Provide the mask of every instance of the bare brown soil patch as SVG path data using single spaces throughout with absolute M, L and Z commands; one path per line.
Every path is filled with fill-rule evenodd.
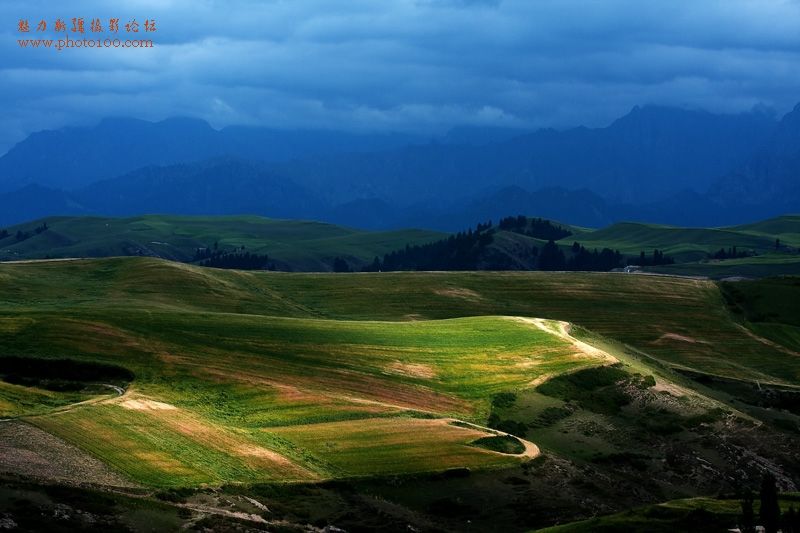
M 390 364 L 386 367 L 386 371 L 393 374 L 397 374 L 410 377 L 429 379 L 433 378 L 437 375 L 435 369 L 429 365 L 412 363 L 403 363 L 398 361 Z
M 482 296 L 478 293 L 472 290 L 464 288 L 459 288 L 451 287 L 453 288 L 434 289 L 434 293 L 441 296 L 471 300 L 481 300 Z
M 0 472 L 9 473 L 40 479 L 79 484 L 103 485 L 117 487 L 135 487 L 136 485 L 110 469 L 102 462 L 61 439 L 27 423 L 15 421 L 0 422 Z
M 130 399 L 120 403 L 121 406 L 128 409 L 137 410 L 175 410 L 176 406 L 162 402 L 146 399 Z
M 693 344 L 710 344 L 709 342 L 701 340 L 691 337 L 685 335 L 681 335 L 676 333 L 666 333 L 661 336 L 658 340 L 654 341 L 654 344 L 664 343 L 662 342 L 666 341 L 671 340 Z

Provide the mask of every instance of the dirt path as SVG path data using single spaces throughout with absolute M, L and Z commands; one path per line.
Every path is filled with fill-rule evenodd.
M 117 394 L 119 396 L 120 396 L 124 395 L 126 391 L 121 387 L 109 384 L 101 384 L 101 386 L 114 390 Z
M 116 396 L 111 398 L 107 395 L 102 395 L 79 402 L 58 407 L 44 413 L 25 415 L 15 418 L 0 419 L 0 423 L 33 418 L 68 412 L 78 408 L 103 402 L 123 396 L 127 391 L 121 387 L 110 384 L 98 384 L 101 386 L 113 390 L 116 394 Z
M 744 333 L 755 340 L 765 345 L 789 355 L 796 357 L 800 357 L 800 353 L 792 350 L 784 346 L 766 338 L 760 336 L 742 324 L 736 324 L 737 327 Z
M 503 455 L 515 455 L 521 457 L 526 457 L 532 459 L 541 455 L 541 450 L 537 445 L 527 440 L 505 432 L 476 424 L 453 418 L 440 419 L 449 424 L 462 425 L 494 436 L 509 437 L 517 439 L 525 447 L 524 451 L 519 454 L 508 454 L 500 452 L 493 452 L 496 453 L 500 453 Z
M 570 332 L 571 325 L 569 322 L 553 320 L 548 320 L 540 318 L 514 317 L 515 319 L 532 325 L 543 331 L 556 336 L 567 342 L 572 344 L 579 351 L 591 357 L 597 358 L 610 363 L 616 363 L 620 361 L 610 354 L 572 336 Z
M 248 513 L 241 511 L 233 511 L 208 505 L 192 504 L 173 504 L 175 507 L 187 509 L 202 514 L 210 514 L 262 524 L 273 524 L 273 522 L 268 521 L 259 515 L 254 513 Z M 282 524 L 274 524 L 278 526 Z

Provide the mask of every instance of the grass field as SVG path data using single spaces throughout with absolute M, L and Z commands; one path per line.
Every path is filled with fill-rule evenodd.
M 311 221 L 276 220 L 253 216 L 207 217 L 151 215 L 130 218 L 86 217 L 53 217 L 9 227 L 9 236 L 0 240 L 0 261 L 51 258 L 147 256 L 190 262 L 198 248 L 212 247 L 216 243 L 222 251 L 244 247 L 250 252 L 269 255 L 275 269 L 287 271 L 331 271 L 336 257 L 343 258 L 353 269 L 358 270 L 387 253 L 445 238 L 447 234 L 417 229 L 371 232 Z M 653 272 L 718 278 L 733 276 L 759 277 L 800 274 L 800 215 L 787 215 L 751 224 L 725 228 L 689 228 L 626 222 L 595 230 L 566 226 L 574 233 L 557 243 L 566 253 L 576 240 L 590 250 L 608 248 L 621 251 L 627 257 L 638 257 L 643 250 L 648 256 L 657 248 L 676 261 L 675 265 L 647 268 Z M 545 241 L 509 231 L 496 231 L 488 254 L 506 258 L 509 268 L 527 269 L 536 264 L 531 255 L 533 247 L 541 249 Z M 723 248 L 727 250 L 733 247 L 756 256 L 721 261 L 710 260 L 709 256 Z M 36 234 L 35 229 L 46 222 L 48 230 Z M 29 234 L 24 240 L 17 241 L 17 231 Z M 776 238 L 781 246 L 776 250 Z
M 800 215 L 787 215 L 755 223 L 733 227 L 713 228 L 689 228 L 628 222 L 615 224 L 598 230 L 582 232 L 558 242 L 565 245 L 577 240 L 589 249 L 607 247 L 635 257 L 642 251 L 649 255 L 655 249 L 659 249 L 674 260 L 677 264 L 644 268 L 648 271 L 673 275 L 702 276 L 717 279 L 734 276 L 759 277 L 800 274 L 800 256 L 796 253 L 800 243 Z M 710 259 L 709 255 L 723 249 L 728 250 L 734 247 L 739 251 L 757 254 L 749 257 L 720 260 Z M 780 250 L 776 250 L 776 239 L 780 245 Z
M 0 332 L 7 331 L 19 340 L 25 330 L 34 335 L 36 315 L 43 310 L 71 309 L 71 317 L 59 327 L 70 329 L 69 321 L 86 314 L 88 322 L 98 315 L 111 319 L 116 302 L 124 299 L 127 309 L 117 320 L 116 329 L 93 340 L 93 344 L 141 325 L 139 320 L 127 321 L 124 314 L 137 309 L 144 313 L 223 313 L 340 320 L 408 321 L 496 315 L 542 317 L 573 323 L 624 343 L 666 363 L 715 374 L 795 385 L 800 377 L 800 362 L 742 329 L 729 311 L 717 285 L 711 281 L 636 275 L 595 273 L 392 273 L 330 275 L 240 272 L 198 268 L 174 263 L 142 258 L 3 265 L 0 269 L 0 284 L 8 313 L 0 318 Z
M 794 352 L 800 352 L 800 308 L 797 304 L 800 299 L 800 279 L 789 277 L 721 284 L 723 291 L 735 312 L 747 323 L 749 328 L 762 337 Z
M 681 499 L 635 509 L 621 513 L 549 528 L 536 530 L 540 533 L 583 533 L 594 532 L 607 533 L 629 531 L 641 531 L 670 533 L 675 531 L 700 532 L 726 532 L 741 519 L 741 500 L 731 499 L 702 498 Z M 797 508 L 800 498 L 795 494 L 786 494 L 781 496 L 779 503 L 783 513 L 791 507 Z M 757 522 L 760 503 L 756 497 L 753 506 Z
M 722 248 L 728 249 L 735 246 L 740 251 L 750 250 L 762 253 L 775 250 L 775 240 L 779 238 L 781 245 L 796 247 L 800 246 L 800 215 L 786 215 L 763 221 L 739 226 L 715 228 L 691 228 L 630 222 L 622 222 L 594 231 L 582 232 L 577 236 L 581 243 L 598 247 L 605 246 L 617 249 L 625 253 L 636 254 L 641 250 L 661 249 L 681 261 L 705 258 L 707 252 L 714 252 Z
M 212 247 L 216 242 L 222 251 L 245 246 L 248 252 L 268 255 L 278 268 L 305 271 L 331 271 L 334 258 L 341 257 L 358 267 L 371 261 L 375 257 L 406 246 L 425 243 L 442 238 L 445 234 L 432 231 L 410 229 L 397 231 L 370 232 L 317 222 L 270 219 L 254 216 L 207 217 L 148 215 L 130 218 L 82 217 L 53 217 L 8 228 L 10 236 L 0 240 L 0 260 L 77 257 L 154 256 L 180 261 L 190 261 L 198 248 Z M 29 232 L 31 237 L 18 242 L 15 236 L 17 231 Z M 34 229 L 44 223 L 48 224 L 48 230 L 39 234 L 34 234 Z
M 311 481 L 373 475 L 393 475 L 460 467 L 475 469 L 510 467 L 524 460 L 522 455 L 494 451 L 473 443 L 494 434 L 484 427 L 496 409 L 497 394 L 515 394 L 534 419 L 548 406 L 557 409 L 567 400 L 546 397 L 536 388 L 550 379 L 617 361 L 589 335 L 572 336 L 570 323 L 614 341 L 640 359 L 629 370 L 648 374 L 651 364 L 797 387 L 800 359 L 749 331 L 728 308 L 718 286 L 710 281 L 622 274 L 548 273 L 443 273 L 297 274 L 214 270 L 145 257 L 0 264 L 0 343 L 5 355 L 63 358 L 108 363 L 129 369 L 136 376 L 124 396 L 94 395 L 90 401 L 70 408 L 63 406 L 86 398 L 3 384 L 0 390 L 0 416 L 18 416 L 99 458 L 135 482 L 156 488 L 284 481 Z M 546 446 L 580 458 L 584 452 L 559 439 L 555 429 L 540 433 Z M 465 420 L 478 426 L 449 423 L 451 419 Z M 527 436 L 537 443 L 536 431 Z
M 701 259 L 707 257 L 707 253 L 734 246 L 741 250 L 754 250 L 761 251 L 774 249 L 775 238 L 769 236 L 747 233 L 726 229 L 684 228 L 637 223 L 619 223 L 581 236 L 582 244 L 588 247 L 608 247 L 632 255 L 637 255 L 642 250 L 651 251 L 657 247 L 680 262 Z
M 493 393 L 524 388 L 547 376 L 606 362 L 596 354 L 584 352 L 569 339 L 523 321 L 504 317 L 476 317 L 437 321 L 405 321 L 385 322 L 276 317 L 256 314 L 167 308 L 132 304 L 129 309 L 116 309 L 99 299 L 66 317 L 42 302 L 31 307 L 30 300 L 3 317 L 2 346 L 10 353 L 44 357 L 58 355 L 124 365 L 137 377 L 126 394 L 27 420 L 99 457 L 138 483 L 153 486 L 196 486 L 206 484 L 295 481 L 461 467 L 492 467 L 519 463 L 520 458 L 470 445 L 491 432 L 446 424 L 446 416 L 484 423 Z M 325 433 L 321 428 L 331 428 L 322 447 L 307 436 Z M 72 305 L 64 298 L 57 307 L 62 310 Z M 217 271 L 195 270 L 213 277 Z M 56 263 L 71 269 L 74 263 Z M 36 268 L 30 263 L 15 268 Z

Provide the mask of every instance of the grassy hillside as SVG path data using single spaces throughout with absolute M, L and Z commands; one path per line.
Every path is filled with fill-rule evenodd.
M 129 307 L 121 310 L 99 293 L 83 293 L 94 300 L 78 310 L 65 291 L 55 307 L 37 297 L 14 303 L 12 295 L 0 319 L 0 342 L 7 353 L 41 357 L 58 356 L 111 363 L 129 368 L 137 377 L 123 397 L 94 400 L 47 415 L 39 408 L 28 411 L 2 389 L 2 401 L 16 407 L 3 415 L 35 414 L 27 420 L 99 457 L 135 481 L 152 486 L 195 486 L 208 483 L 314 480 L 362 475 L 394 474 L 458 467 L 509 466 L 530 455 L 503 454 L 470 444 L 493 433 L 479 426 L 454 425 L 450 417 L 485 424 L 493 393 L 523 388 L 540 378 L 607 362 L 604 357 L 579 349 L 571 339 L 543 326 L 505 317 L 474 317 L 442 321 L 376 322 L 290 318 L 202 309 L 204 288 L 187 281 L 196 288 L 183 294 L 161 294 L 183 308 L 146 304 L 147 295 L 134 296 Z M 134 281 L 139 288 L 168 282 L 175 277 L 158 275 L 158 267 L 172 268 L 176 265 L 146 259 L 50 263 L 88 276 L 92 283 L 118 296 L 126 290 L 108 275 L 117 267 L 120 280 L 124 274 L 150 267 L 150 282 Z M 35 273 L 44 263 L 3 266 L 3 281 L 22 289 L 26 283 L 13 272 Z M 192 271 L 212 277 L 220 273 L 233 278 L 214 280 L 224 285 L 242 274 L 179 266 L 178 276 Z M 63 289 L 81 291 L 68 274 L 57 283 Z M 239 293 L 232 287 L 219 301 L 230 301 Z M 244 282 L 238 289 L 253 289 Z M 61 311 L 71 306 L 68 317 Z
M 766 253 L 758 256 L 733 259 L 700 261 L 653 267 L 646 267 L 644 271 L 660 274 L 683 276 L 701 276 L 716 279 L 743 277 L 750 278 L 761 278 L 777 276 L 793 276 L 800 275 L 800 254 L 791 254 Z
M 743 330 L 732 317 L 716 284 L 711 281 L 613 273 L 553 273 L 531 272 L 487 273 L 364 273 L 335 275 L 245 272 L 209 269 L 145 258 L 57 261 L 28 264 L 7 264 L 0 266 L 0 286 L 8 312 L 70 309 L 73 315 L 75 306 L 101 314 L 125 300 L 126 310 L 237 313 L 308 318 L 403 321 L 491 315 L 543 317 L 570 322 L 624 343 L 662 362 L 714 374 L 794 385 L 800 380 L 800 359 L 791 358 Z
M 250 253 L 269 256 L 269 264 L 278 270 L 297 271 L 333 271 L 335 258 L 342 258 L 352 270 L 360 270 L 377 257 L 443 239 L 445 234 L 422 230 L 369 232 L 316 222 L 275 220 L 252 216 L 209 217 L 169 216 L 143 216 L 134 218 L 54 217 L 7 228 L 8 236 L 0 239 L 0 261 L 26 259 L 124 256 L 151 256 L 191 263 L 197 249 L 217 247 L 221 251 L 245 250 Z M 635 223 L 620 223 L 596 231 L 555 224 L 573 233 L 557 242 L 560 248 L 570 259 L 573 242 L 579 242 L 590 251 L 610 248 L 636 259 L 643 250 L 649 257 L 657 248 L 676 261 L 675 265 L 649 267 L 645 270 L 661 273 L 719 278 L 734 276 L 761 277 L 800 273 L 800 216 L 787 216 L 752 224 L 728 228 L 685 228 Z M 457 270 L 532 270 L 538 268 L 537 252 L 541 252 L 547 241 L 530 236 L 532 219 L 527 219 L 528 226 L 517 228 L 491 228 L 489 245 L 456 246 L 439 250 L 437 258 L 429 258 L 434 265 L 458 264 Z M 735 247 L 736 251 L 757 254 L 753 257 L 719 260 L 710 259 L 710 254 Z M 464 255 L 461 261 L 453 261 L 451 256 Z M 416 270 L 413 261 L 404 268 Z M 453 269 L 443 266 L 424 270 Z
M 563 239 L 558 243 L 564 245 L 577 240 L 589 249 L 606 247 L 619 250 L 624 254 L 635 257 L 642 251 L 649 255 L 656 249 L 661 250 L 677 264 L 645 267 L 645 271 L 672 275 L 701 276 L 717 279 L 740 276 L 757 278 L 771 276 L 800 274 L 800 257 L 797 250 L 800 246 L 800 216 L 789 215 L 747 225 L 723 228 L 686 228 L 640 223 L 620 223 L 598 230 L 585 232 Z M 735 247 L 740 252 L 745 252 L 753 256 L 718 260 L 709 257 L 721 249 L 729 250 Z M 776 250 L 776 238 L 779 244 Z
M 325 492 L 325 507 L 307 512 L 326 521 L 337 508 L 335 523 L 363 527 L 364 516 L 393 516 L 402 530 L 410 523 L 433 529 L 463 529 L 468 519 L 484 529 L 500 524 L 512 532 L 586 515 L 573 502 L 588 501 L 593 512 L 715 491 L 731 481 L 754 483 L 763 463 L 794 473 L 799 414 L 786 395 L 787 410 L 766 411 L 755 388 L 791 395 L 800 383 L 800 359 L 776 337 L 757 333 L 755 321 L 733 311 L 728 292 L 705 280 L 627 274 L 514 272 L 316 274 L 217 270 L 151 258 L 111 258 L 0 264 L 0 355 L 99 363 L 133 372 L 130 383 L 95 381 L 87 388 L 60 390 L 42 376 L 23 386 L 0 380 L 0 416 L 17 419 L 0 424 L 0 469 L 35 475 L 70 472 L 96 482 L 163 490 L 228 486 L 252 496 L 260 491 L 294 509 L 308 493 Z M 776 307 L 782 325 L 793 325 L 793 306 Z M 382 509 L 366 508 L 362 494 L 371 494 Z M 297 493 L 268 487 L 300 482 Z M 691 372 L 718 377 L 698 381 Z M 209 498 L 200 492 L 192 502 Z
M 245 246 L 248 252 L 269 255 L 279 269 L 321 271 L 331 270 L 334 258 L 340 256 L 358 268 L 375 257 L 410 244 L 420 244 L 441 238 L 444 234 L 422 230 L 408 230 L 384 232 L 370 232 L 310 221 L 278 220 L 253 216 L 203 217 L 150 215 L 131 218 L 69 217 L 53 217 L 7 228 L 9 236 L 0 240 L 0 260 L 76 257 L 152 256 L 186 262 L 191 260 L 198 248 L 212 247 L 216 242 L 223 251 Z M 17 241 L 17 231 L 30 234 L 29 238 Z M 37 235 L 34 229 L 46 223 L 49 228 Z
M 800 278 L 792 277 L 784 277 L 733 283 L 723 283 L 722 288 L 727 301 L 735 313 L 747 323 L 749 328 L 765 338 L 800 354 L 800 308 L 797 304 L 800 300 Z
M 724 533 L 735 527 L 741 519 L 741 500 L 731 499 L 692 498 L 666 502 L 611 515 L 554 527 L 536 530 L 540 533 L 608 533 L 630 531 L 641 531 L 670 533 L 675 531 L 698 532 L 715 532 Z M 785 494 L 780 496 L 779 505 L 784 513 L 791 507 L 797 508 L 800 498 L 795 494 Z M 757 523 L 760 504 L 757 497 L 753 506 Z
M 706 258 L 708 253 L 734 246 L 741 251 L 750 250 L 761 252 L 774 249 L 775 238 L 764 234 L 753 234 L 727 229 L 684 228 L 636 223 L 619 223 L 581 236 L 581 243 L 588 247 L 609 247 L 630 255 L 638 255 L 640 251 L 651 251 L 656 248 L 662 250 L 679 262 L 695 261 Z
M 731 227 L 729 230 L 756 235 L 767 236 L 773 238 L 779 238 L 784 244 L 796 247 L 800 247 L 800 215 L 787 215 L 749 224 Z

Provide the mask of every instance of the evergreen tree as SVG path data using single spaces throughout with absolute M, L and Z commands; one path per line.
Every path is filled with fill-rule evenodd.
M 749 488 L 743 493 L 743 498 L 741 503 L 742 513 L 740 527 L 741 533 L 752 533 L 755 531 L 755 527 L 753 505 L 753 496 L 752 492 Z
M 334 272 L 342 273 L 347 272 L 353 272 L 346 260 L 340 257 L 336 257 L 334 260 L 333 267 Z
M 761 502 L 760 517 L 761 524 L 765 529 L 765 533 L 777 533 L 780 523 L 780 509 L 778 499 L 778 494 L 776 484 L 776 478 L 770 471 L 763 475 L 762 481 L 760 498 Z
M 798 515 L 795 510 L 794 505 L 791 505 L 787 511 L 783 516 L 782 524 L 782 528 L 783 533 L 800 533 L 800 527 L 798 527 Z
M 538 269 L 548 271 L 565 270 L 566 268 L 566 260 L 564 254 L 551 238 L 547 244 L 543 246 L 538 258 Z

